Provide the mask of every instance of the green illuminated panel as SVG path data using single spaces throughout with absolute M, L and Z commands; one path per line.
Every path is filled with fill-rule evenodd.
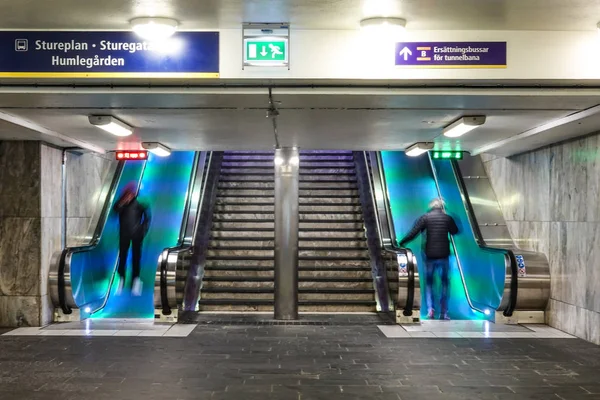
M 384 170 L 396 236 L 400 240 L 411 228 L 416 220 L 424 213 L 428 211 L 428 205 L 430 201 L 438 196 L 436 185 L 433 177 L 429 159 L 426 155 L 421 157 L 408 157 L 402 152 L 382 152 Z M 471 309 L 468 303 L 465 291 L 454 254 L 451 254 L 450 261 L 449 316 L 453 319 L 471 320 L 476 319 L 484 319 L 484 315 Z M 421 235 L 407 245 L 417 257 L 421 286 L 422 317 L 427 315 L 425 292 L 425 257 L 422 250 L 424 246 L 423 236 Z M 435 279 L 434 289 L 435 293 L 440 293 L 439 275 Z M 436 311 L 440 310 L 438 297 L 435 304 Z
M 106 305 L 102 310 L 92 315 L 91 318 L 154 318 L 154 282 L 159 256 L 163 249 L 176 245 L 179 237 L 185 204 L 194 158 L 194 152 L 174 152 L 168 157 L 160 157 L 150 154 L 140 187 L 139 200 L 149 205 L 152 216 L 152 223 L 142 246 L 141 275 L 143 286 L 142 296 L 132 297 L 128 289 L 119 296 L 115 295 L 119 277 L 116 278 Z M 128 276 L 125 287 L 130 288 L 131 254 L 128 260 Z M 119 242 L 115 241 L 114 246 L 118 246 Z

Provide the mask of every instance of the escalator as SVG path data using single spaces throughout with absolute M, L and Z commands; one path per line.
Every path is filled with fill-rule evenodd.
M 159 257 L 164 248 L 175 245 L 180 237 L 184 216 L 191 200 L 188 192 L 199 160 L 199 153 L 189 152 L 174 152 L 168 157 L 157 157 L 151 154 L 147 161 L 129 161 L 120 163 L 106 195 L 101 214 L 90 243 L 85 246 L 67 248 L 55 256 L 50 275 L 50 285 L 53 302 L 65 314 L 71 314 L 73 308 L 79 309 L 81 319 L 90 318 L 154 318 L 154 282 Z M 149 204 L 152 217 L 151 226 L 142 246 L 141 273 L 143 288 L 141 296 L 132 297 L 127 290 L 116 296 L 118 277 L 116 271 L 118 252 L 118 217 L 112 208 L 124 187 L 132 182 L 136 182 L 140 201 Z M 124 287 L 130 287 L 130 276 L 128 276 Z
M 428 203 L 436 197 L 444 198 L 446 211 L 456 220 L 461 232 L 451 238 L 449 305 L 449 314 L 452 319 L 466 320 L 479 319 L 494 320 L 497 311 L 502 311 L 505 317 L 511 317 L 514 311 L 543 312 L 549 296 L 549 270 L 547 261 L 543 255 L 523 252 L 511 245 L 510 236 L 496 248 L 488 245 L 477 222 L 478 216 L 474 211 L 458 165 L 452 160 L 434 160 L 426 156 L 414 158 L 408 157 L 402 152 L 382 152 L 372 154 L 379 164 L 380 174 L 379 178 L 383 183 L 385 194 L 379 194 L 389 201 L 389 212 L 392 217 L 395 240 L 400 240 L 410 229 L 418 217 L 427 211 Z M 419 270 L 424 274 L 423 238 L 419 237 L 411 243 Z M 521 274 L 519 267 L 525 263 L 529 264 L 536 273 L 529 276 Z M 500 210 L 489 188 L 487 204 L 492 204 L 492 208 Z M 406 290 L 405 278 L 400 277 L 399 291 Z M 421 291 L 421 303 L 425 304 L 425 289 L 423 281 Z M 420 314 L 425 315 L 427 310 L 422 310 Z M 434 293 L 440 293 L 434 287 Z

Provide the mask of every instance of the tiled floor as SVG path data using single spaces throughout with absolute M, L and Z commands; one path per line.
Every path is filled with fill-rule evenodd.
M 129 336 L 154 337 L 185 337 L 189 335 L 197 325 L 193 324 L 182 324 L 178 325 L 170 324 L 155 324 L 153 321 L 132 319 L 128 320 L 106 319 L 101 320 L 87 320 L 80 322 L 63 323 L 51 325 L 44 328 L 19 328 L 3 334 L 3 336 L 88 336 L 92 337 L 101 336 L 116 336 L 125 337 Z
M 277 325 L 248 323 L 207 323 L 199 323 L 189 335 L 167 340 L 161 337 L 114 337 L 21 336 L 0 336 L 0 400 L 196 400 L 261 400 L 265 399 L 298 400 L 350 400 L 365 399 L 388 400 L 519 400 L 532 399 L 571 400 L 600 399 L 600 347 L 577 339 L 512 338 L 386 338 L 381 329 L 397 328 L 369 316 L 348 318 L 336 316 L 315 324 L 307 317 L 304 325 Z M 409 334 L 453 334 L 446 324 L 441 328 L 425 324 L 422 331 L 412 330 Z M 511 327 L 510 332 L 491 329 L 490 333 L 517 333 L 542 332 L 546 327 Z M 463 333 L 478 333 L 477 326 L 462 325 Z M 118 324 L 97 330 L 111 331 Z M 69 330 L 53 327 L 46 332 Z
M 533 325 L 529 324 L 521 325 L 498 325 L 484 321 L 422 321 L 421 325 L 380 325 L 379 328 L 384 335 L 389 338 L 525 338 L 533 339 L 536 338 L 548 338 L 571 339 L 575 337 L 556 329 L 543 325 Z

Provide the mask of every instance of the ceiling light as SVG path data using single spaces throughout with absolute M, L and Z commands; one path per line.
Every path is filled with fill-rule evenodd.
M 395 31 L 396 32 L 401 32 L 405 31 L 406 27 L 406 20 L 401 18 L 393 17 L 370 17 L 372 18 L 367 18 L 360 21 L 361 29 L 368 30 L 380 30 L 383 32 Z
M 158 41 L 163 40 L 173 35 L 176 31 L 179 23 L 175 20 L 167 18 L 143 17 L 141 18 L 136 18 L 130 21 L 132 29 L 137 35 L 144 39 L 151 41 Z
M 169 156 L 171 153 L 171 149 L 157 142 L 142 142 L 142 147 L 145 149 L 158 156 L 163 157 Z
M 486 116 L 467 116 L 461 118 L 449 125 L 443 129 L 443 133 L 446 137 L 450 137 L 452 138 L 461 136 L 470 131 L 484 124 L 486 120 Z
M 133 132 L 133 128 L 121 121 L 110 115 L 98 116 L 92 115 L 88 117 L 90 124 L 91 124 L 112 134 L 116 136 L 130 136 Z
M 434 143 L 424 142 L 420 142 L 412 145 L 408 147 L 405 151 L 406 155 L 412 157 L 416 157 L 425 153 L 430 150 L 434 149 Z

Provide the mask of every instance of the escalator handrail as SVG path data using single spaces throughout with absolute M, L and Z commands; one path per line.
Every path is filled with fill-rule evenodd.
M 208 161 L 204 158 L 198 156 L 198 160 L 206 160 L 202 164 L 197 167 L 201 169 L 200 176 L 201 181 L 200 196 L 194 220 L 192 243 L 187 243 L 184 239 L 188 236 L 184 232 L 183 228 L 176 246 L 171 247 L 164 249 L 162 255 L 159 267 L 160 275 L 160 293 L 162 313 L 165 315 L 169 315 L 173 312 L 169 303 L 167 274 L 168 276 L 168 263 L 169 255 L 173 253 L 185 251 L 191 249 L 193 241 L 193 236 L 195 238 L 198 222 L 205 199 L 206 188 L 208 181 L 208 174 L 213 164 L 213 152 L 207 152 L 208 157 Z M 188 223 L 190 207 L 186 207 L 183 223 Z M 190 190 L 186 204 L 191 205 L 193 190 Z M 198 171 L 197 168 L 191 179 L 196 179 Z M 190 182 L 190 187 L 194 182 Z
M 518 291 L 518 264 L 514 253 L 512 249 L 503 249 L 488 246 L 481 232 L 475 215 L 474 208 L 470 200 L 464 179 L 460 170 L 457 160 L 451 160 L 452 169 L 466 210 L 476 241 L 479 247 L 487 251 L 494 252 L 499 252 L 507 254 L 510 262 L 511 278 L 509 301 L 507 307 L 503 312 L 505 316 L 512 316 L 517 303 Z
M 116 188 L 117 188 L 125 165 L 125 161 L 119 161 L 108 190 L 107 198 L 104 202 L 98 221 L 91 239 L 87 245 L 71 247 L 67 247 L 62 250 L 57 271 L 57 285 L 59 305 L 64 314 L 71 314 L 72 310 L 66 301 L 66 292 L 65 269 L 66 260 L 74 253 L 88 251 L 92 250 L 98 243 L 101 237 L 110 213 L 112 203 L 116 194 Z
M 369 170 L 369 162 L 367 158 L 367 152 L 363 152 L 365 161 L 373 206 L 375 212 L 377 228 L 379 235 L 380 245 L 384 251 L 392 253 L 396 255 L 401 254 L 405 255 L 407 262 L 407 271 L 408 275 L 407 290 L 407 299 L 403 312 L 405 316 L 411 316 L 414 305 L 415 277 L 416 272 L 415 259 L 413 252 L 408 248 L 402 248 L 397 245 L 394 226 L 389 201 L 389 194 L 383 170 L 383 165 L 380 152 L 374 152 L 369 156 L 374 157 L 377 167 L 377 177 L 380 183 L 385 216 L 387 223 L 387 229 L 382 225 L 377 204 L 373 170 Z

